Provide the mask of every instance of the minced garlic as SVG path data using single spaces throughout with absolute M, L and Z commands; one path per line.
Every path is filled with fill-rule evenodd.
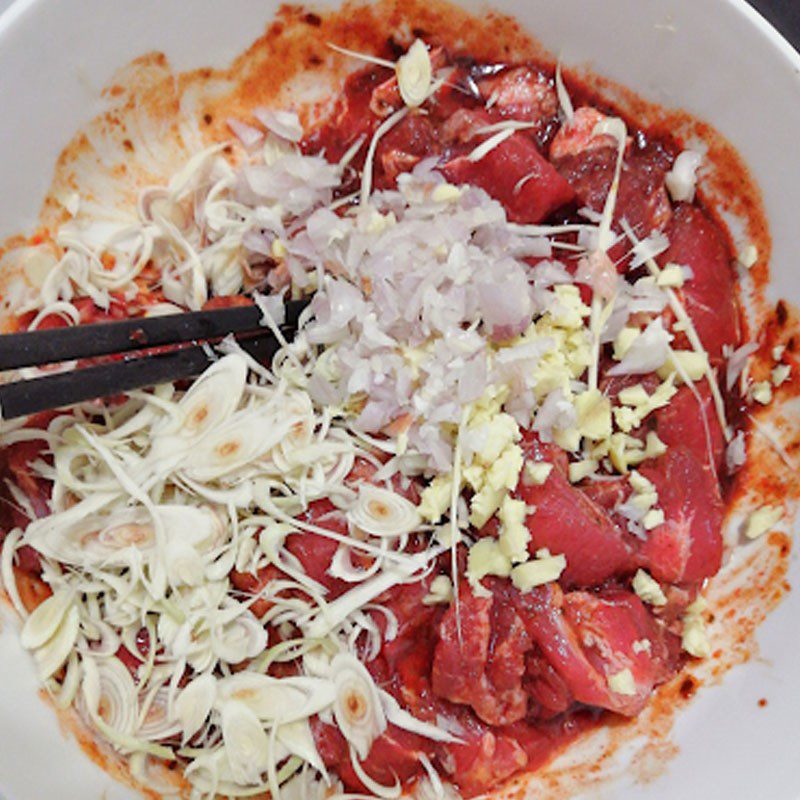
M 634 577 L 632 585 L 635 592 L 643 602 L 657 607 L 666 605 L 667 599 L 659 583 L 645 570 L 639 569 Z
M 515 587 L 523 592 L 529 591 L 534 588 L 557 580 L 566 568 L 567 564 L 565 555 L 548 555 L 528 561 L 513 568 L 511 572 L 511 578 Z
M 608 685 L 612 692 L 620 695 L 629 696 L 634 696 L 636 693 L 636 687 L 634 678 L 630 669 L 626 668 L 619 672 L 608 677 Z
M 765 505 L 752 512 L 748 518 L 744 530 L 744 534 L 747 538 L 752 540 L 758 538 L 773 529 L 776 524 L 779 523 L 783 516 L 783 510 L 779 507 Z

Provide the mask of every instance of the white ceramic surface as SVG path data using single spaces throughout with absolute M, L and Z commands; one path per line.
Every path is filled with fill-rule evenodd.
M 492 5 L 513 13 L 568 64 L 585 63 L 662 104 L 682 107 L 705 118 L 728 136 L 746 159 L 765 195 L 774 241 L 774 293 L 800 302 L 800 275 L 796 265 L 800 200 L 800 152 L 796 144 L 800 123 L 800 57 L 746 3 L 736 0 L 496 0 Z M 76 128 L 98 111 L 98 91 L 118 68 L 146 50 L 163 49 L 177 68 L 224 64 L 258 35 L 278 2 L 272 0 L 83 0 L 19 0 L 0 19 L 0 236 L 31 225 L 50 178 L 54 159 Z M 704 690 L 678 720 L 674 736 L 681 752 L 658 781 L 642 786 L 621 782 L 591 796 L 629 800 L 671 800 L 678 798 L 797 800 L 800 796 L 800 693 L 796 681 L 800 666 L 799 593 L 792 593 L 758 631 L 762 657 L 729 673 L 721 687 Z M 94 767 L 60 731 L 51 712 L 37 697 L 31 664 L 20 650 L 12 624 L 6 621 L 0 633 L 0 797 L 4 800 L 117 800 L 131 795 Z M 796 557 L 791 568 L 795 584 L 800 574 Z M 771 701 L 765 710 L 756 705 L 762 695 Z

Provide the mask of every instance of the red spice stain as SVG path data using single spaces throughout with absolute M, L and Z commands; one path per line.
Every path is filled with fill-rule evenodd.
M 159 784 L 164 787 L 164 792 L 154 790 L 132 777 L 126 761 L 118 753 L 98 740 L 80 716 L 73 709 L 65 710 L 58 709 L 46 691 L 40 690 L 39 695 L 42 700 L 53 707 L 63 733 L 73 737 L 87 756 L 98 766 L 116 780 L 135 790 L 148 800 L 160 800 L 165 796 L 188 798 L 191 788 L 180 772 L 167 766 L 159 768 L 156 776 Z
M 283 5 L 262 36 L 226 69 L 206 68 L 174 76 L 163 53 L 145 54 L 120 71 L 103 95 L 111 108 L 80 131 L 58 159 L 50 191 L 42 206 L 39 228 L 29 237 L 12 237 L 1 246 L 0 292 L 18 270 L 13 258 L 16 247 L 45 245 L 58 252 L 50 234 L 68 217 L 62 198 L 79 189 L 83 200 L 132 206 L 142 185 L 163 181 L 203 146 L 232 139 L 225 120 L 234 117 L 247 121 L 258 106 L 295 107 L 306 124 L 322 117 L 347 74 L 359 64 L 328 49 L 327 42 L 393 60 L 414 36 L 484 61 L 529 61 L 552 67 L 554 59 L 514 18 L 490 10 L 479 18 L 442 0 L 380 0 L 372 5 L 349 0 L 336 11 L 312 11 L 301 6 Z M 737 478 L 730 499 L 730 527 L 752 501 L 793 506 L 800 498 L 800 485 L 783 457 L 800 460 L 800 420 L 790 404 L 798 398 L 797 350 L 800 345 L 800 314 L 785 302 L 772 307 L 765 298 L 771 243 L 761 194 L 741 158 L 723 135 L 685 112 L 660 108 L 620 85 L 586 71 L 566 69 L 565 78 L 572 93 L 621 115 L 656 137 L 669 135 L 677 147 L 699 138 L 709 150 L 701 201 L 715 215 L 734 215 L 759 253 L 759 261 L 747 275 L 749 287 L 742 297 L 751 310 L 750 336 L 764 344 L 752 373 L 767 375 L 773 346 L 784 345 L 783 361 L 792 367 L 791 379 L 776 391 L 776 404 L 755 414 L 759 423 L 777 426 L 786 455 L 782 456 L 761 433 L 748 432 L 749 461 Z M 605 781 L 613 771 L 616 754 L 642 735 L 649 741 L 632 763 L 636 776 L 645 781 L 657 776 L 678 748 L 669 740 L 674 718 L 705 684 L 718 682 L 729 669 L 755 654 L 754 630 L 790 589 L 786 579 L 791 542 L 784 533 L 774 533 L 734 551 L 732 560 L 709 586 L 708 628 L 716 649 L 712 660 L 690 663 L 686 670 L 658 690 L 642 716 L 629 722 L 607 716 L 604 725 L 569 746 L 570 764 L 560 756 L 532 776 L 520 776 L 497 794 L 509 797 L 536 796 L 538 800 L 554 800 Z M 99 765 L 153 799 L 159 795 L 134 783 L 120 758 L 100 746 L 73 712 L 59 713 L 63 725 Z M 184 795 L 188 790 L 174 771 L 164 768 L 164 774 Z M 241 155 L 235 142 L 224 150 L 235 161 Z M 587 757 L 573 757 L 578 747 Z

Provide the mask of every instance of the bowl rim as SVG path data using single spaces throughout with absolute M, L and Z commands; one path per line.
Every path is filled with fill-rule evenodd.
M 748 22 L 756 27 L 781 53 L 800 80 L 800 53 L 774 25 L 758 10 L 746 0 L 719 0 L 723 4 L 728 6 L 736 13 L 744 17 Z M 0 15 L 0 38 L 17 23 L 16 22 L 34 7 L 50 0 L 14 0 Z
M 716 8 L 721 11 L 727 11 L 741 20 L 743 24 L 751 30 L 753 36 L 759 35 L 776 54 L 780 56 L 780 69 L 790 71 L 793 83 L 800 84 L 800 53 L 770 21 L 764 17 L 762 13 L 745 0 L 717 0 Z M 5 36 L 14 32 L 14 28 L 29 15 L 41 11 L 51 0 L 14 0 L 0 15 L 0 39 Z M 484 0 L 490 6 L 493 0 Z M 309 0 L 311 5 L 315 5 L 315 0 Z M 300 2 L 300 0 L 289 0 L 289 2 Z
M 778 50 L 796 75 L 796 80 L 800 80 L 800 51 L 794 47 L 775 25 L 770 22 L 762 13 L 746 0 L 722 0 L 722 2 L 755 26 Z M 33 3 L 38 0 L 15 0 L 13 5 Z M 0 30 L 2 30 L 3 17 L 0 17 Z

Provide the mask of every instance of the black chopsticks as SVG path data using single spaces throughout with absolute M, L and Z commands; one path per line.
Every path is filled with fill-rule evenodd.
M 214 355 L 208 346 L 232 333 L 241 347 L 260 362 L 268 362 L 281 346 L 273 332 L 262 324 L 263 312 L 255 306 L 241 306 L 157 317 L 109 322 L 0 336 L 0 370 L 106 356 L 121 356 L 113 361 L 35 378 L 0 384 L 0 417 L 8 420 L 97 398 L 109 397 L 125 392 L 196 376 L 209 366 Z M 308 303 L 308 299 L 285 303 L 285 319 L 279 330 L 285 338 L 291 338 L 296 331 L 300 315 Z M 149 348 L 166 348 L 161 352 L 143 352 Z
M 0 370 L 4 370 L 128 352 L 183 342 L 220 339 L 231 333 L 266 329 L 260 324 L 263 314 L 258 307 L 251 305 L 169 315 L 81 325 L 66 328 L 33 331 L 0 336 Z M 303 300 L 286 303 L 286 320 L 288 325 L 296 326 L 299 313 L 306 304 Z

